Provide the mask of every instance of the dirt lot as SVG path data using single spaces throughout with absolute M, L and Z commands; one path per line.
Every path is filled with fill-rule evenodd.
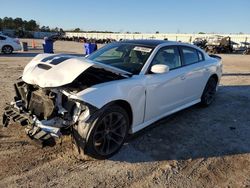
M 128 187 L 250 187 L 250 60 L 250 56 L 234 55 L 223 55 L 224 73 L 215 102 L 209 108 L 202 108 L 195 106 L 163 119 L 130 138 L 119 153 L 111 159 L 102 161 L 79 161 L 72 157 L 71 138 L 67 137 L 63 138 L 61 145 L 39 149 L 32 145 L 27 138 L 22 127 L 12 124 L 7 128 L 0 128 L 0 187 Z M 0 111 L 1 115 L 5 103 L 11 100 L 13 93 L 12 83 L 20 76 L 24 67 L 32 57 L 42 50 L 31 50 L 26 53 L 19 53 L 7 56 L 0 54 L 0 94 Z M 71 42 L 56 42 L 54 50 L 58 53 L 64 52 L 71 53 L 82 53 L 82 44 Z M 40 46 L 41 40 L 36 45 Z

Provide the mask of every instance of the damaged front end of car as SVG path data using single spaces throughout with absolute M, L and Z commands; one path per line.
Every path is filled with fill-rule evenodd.
M 5 107 L 3 115 L 3 126 L 7 127 L 10 121 L 16 122 L 25 127 L 25 131 L 28 136 L 33 140 L 38 141 L 38 143 L 42 144 L 53 137 L 59 138 L 62 134 L 62 132 L 67 130 L 75 124 L 77 123 L 79 118 L 81 117 L 81 121 L 86 121 L 90 116 L 90 112 L 92 113 L 98 109 L 83 102 L 72 99 L 68 97 L 70 94 L 62 89 L 51 89 L 43 88 L 25 83 L 23 80 L 19 80 L 14 86 L 16 94 L 13 101 Z
M 87 120 L 99 110 L 94 104 L 90 104 L 77 95 L 82 92 L 82 91 L 95 85 L 117 80 L 124 79 L 130 76 L 126 75 L 123 71 L 87 60 L 83 58 L 78 58 L 66 55 L 57 55 L 39 54 L 31 62 L 26 65 L 22 77 L 14 84 L 15 94 L 14 100 L 5 107 L 3 115 L 3 126 L 7 127 L 11 120 L 25 127 L 26 134 L 33 140 L 42 144 L 51 138 L 57 138 L 61 136 L 64 131 L 73 133 L 69 131 L 75 125 L 82 124 L 82 132 L 88 123 Z M 88 131 L 89 127 L 85 129 Z

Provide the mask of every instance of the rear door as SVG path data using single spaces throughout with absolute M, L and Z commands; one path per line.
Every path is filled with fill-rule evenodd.
M 191 47 L 185 46 L 179 46 L 182 58 L 183 64 L 183 68 L 185 72 L 185 75 L 183 75 L 183 79 L 185 80 L 185 84 L 184 86 L 185 90 L 186 100 L 187 103 L 196 100 L 200 99 L 202 93 L 208 78 L 209 74 L 209 70 L 204 59 L 204 57 L 203 53 L 196 49 Z

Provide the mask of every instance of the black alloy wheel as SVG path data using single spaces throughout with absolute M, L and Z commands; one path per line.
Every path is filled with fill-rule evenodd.
M 5 46 L 2 48 L 2 52 L 5 54 L 11 54 L 13 52 L 13 48 L 10 46 Z
M 205 106 L 206 106 L 210 105 L 213 101 L 215 97 L 216 92 L 217 82 L 215 78 L 211 77 L 208 81 L 204 90 L 203 94 L 201 98 L 201 104 Z
M 73 148 L 75 152 L 76 157 L 83 160 L 102 159 L 106 159 L 112 156 L 119 151 L 126 139 L 128 132 L 130 123 L 128 114 L 126 110 L 120 106 L 115 104 L 111 104 L 104 107 L 98 113 L 97 117 L 94 118 L 91 123 L 84 125 L 77 125 L 73 130 Z M 83 126 L 87 129 L 82 130 Z

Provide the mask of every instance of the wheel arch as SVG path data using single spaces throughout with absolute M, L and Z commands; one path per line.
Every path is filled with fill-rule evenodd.
M 214 78 L 216 81 L 218 85 L 219 78 L 218 75 L 214 73 L 214 74 L 211 75 L 208 80 L 211 78 Z M 207 82 L 208 82 L 208 81 L 207 80 Z
M 110 105 L 117 105 L 121 107 L 127 112 L 129 119 L 129 129 L 131 129 L 133 121 L 133 113 L 131 105 L 129 104 L 130 103 L 124 100 L 117 100 L 113 101 L 107 104 Z
M 214 73 L 210 75 L 207 80 L 203 88 L 202 92 L 200 96 L 200 99 L 202 97 L 203 93 L 208 82 L 211 78 L 214 78 L 216 81 L 218 86 L 219 80 L 219 76 L 215 73 Z
M 131 130 L 133 121 L 133 113 L 131 105 L 125 100 L 119 99 L 110 102 L 102 106 L 102 107 L 92 114 L 90 118 L 86 124 L 81 124 L 83 125 L 79 127 L 80 124 L 77 125 L 78 128 L 76 129 L 81 129 L 81 132 L 83 136 L 86 140 L 88 140 L 91 130 L 92 132 L 93 126 L 90 126 L 96 119 L 105 109 L 109 108 L 109 106 L 115 105 L 119 106 L 125 110 L 127 112 L 129 120 L 129 126 L 128 130 Z
M 211 100 L 208 104 L 204 98 L 206 89 L 208 85 L 209 81 L 210 83 L 211 78 L 215 80 L 216 81 L 215 92 L 216 92 L 218 86 L 219 80 L 219 76 L 215 73 L 213 74 L 211 74 L 207 81 L 202 93 L 201 97 L 199 98 L 201 99 L 200 103 L 202 107 L 206 107 L 211 104 L 212 101 Z
M 84 124 L 81 124 L 84 126 L 79 126 L 79 124 L 75 126 L 73 126 L 72 135 L 73 133 L 73 148 L 75 153 L 79 159 L 88 160 L 92 158 L 103 159 L 105 158 L 101 157 L 100 157 L 93 153 L 94 149 L 89 146 L 88 143 L 93 143 L 92 141 L 91 132 L 92 132 L 94 128 L 93 123 L 97 121 L 98 121 L 98 116 L 100 116 L 106 110 L 115 105 L 117 109 L 117 107 L 124 109 L 127 113 L 129 118 L 129 122 L 131 125 L 129 125 L 128 130 L 128 132 L 131 127 L 132 120 L 132 110 L 130 105 L 127 101 L 118 99 L 110 102 L 104 105 L 102 108 L 98 109 L 94 115 L 93 119 L 88 123 Z M 118 147 L 120 148 L 122 145 Z M 120 150 L 115 151 L 116 152 Z

